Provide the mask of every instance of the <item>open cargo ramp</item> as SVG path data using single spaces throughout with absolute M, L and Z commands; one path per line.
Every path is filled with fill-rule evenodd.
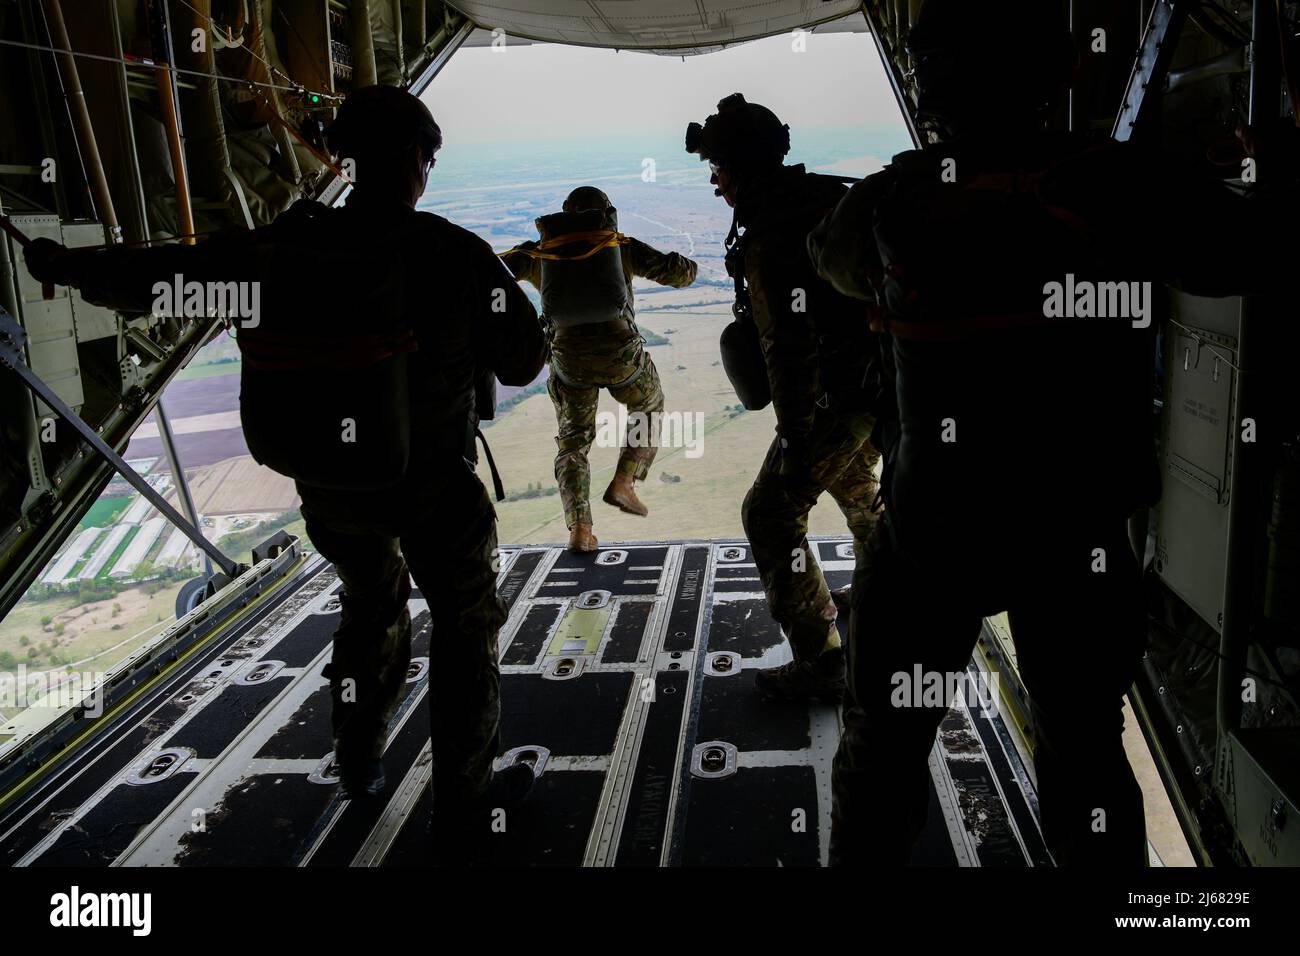
M 820 865 L 828 858 L 831 767 L 840 729 L 836 707 L 764 702 L 753 689 L 751 670 L 784 662 L 790 653 L 767 609 L 747 545 L 740 541 L 630 544 L 581 555 L 548 547 L 503 548 L 499 588 L 511 611 L 500 640 L 502 683 L 501 759 L 530 761 L 540 774 L 530 801 L 510 814 L 504 832 L 483 833 L 474 860 L 480 865 Z M 115 866 L 296 865 L 422 865 L 428 862 L 429 758 L 426 694 L 431 641 L 427 603 L 417 591 L 410 600 L 415 644 L 406 693 L 392 722 L 385 758 L 387 790 L 374 801 L 351 801 L 340 793 L 332 765 L 328 682 L 321 676 L 340 611 L 334 569 L 315 555 L 237 625 L 166 674 L 75 753 L 12 801 L 0 823 L 0 859 L 11 865 Z M 931 821 L 913 856 L 914 865 L 1048 866 L 1030 777 L 1002 717 L 958 703 L 948 713 L 932 753 Z M 819 539 L 814 546 L 832 588 L 848 583 L 853 567 L 851 542 Z

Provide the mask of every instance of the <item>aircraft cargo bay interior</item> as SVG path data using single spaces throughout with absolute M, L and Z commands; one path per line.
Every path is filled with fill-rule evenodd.
M 608 2 L 601 0 L 0 0 L 0 796 L 0 862 L 12 867 L 843 867 L 1267 867 L 1300 865 L 1299 416 L 1291 382 L 1294 239 L 1282 227 L 1300 189 L 1300 5 L 1290 0 L 827 0 Z

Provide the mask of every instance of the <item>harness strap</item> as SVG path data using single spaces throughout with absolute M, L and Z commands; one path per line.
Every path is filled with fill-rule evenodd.
M 520 253 L 534 259 L 557 261 L 579 261 L 584 260 L 605 249 L 630 244 L 631 238 L 611 230 L 592 230 L 565 234 L 547 239 L 534 246 L 517 246 L 498 254 L 500 258 L 515 253 Z M 591 249 L 581 254 L 559 254 L 549 251 L 580 242 L 589 242 L 593 244 Z
M 476 426 L 474 430 L 475 437 L 481 442 L 488 465 L 492 480 L 494 493 L 496 501 L 500 502 L 505 500 L 505 495 L 503 483 L 486 439 L 481 429 Z
M 562 372 L 557 362 L 551 361 L 551 371 L 561 383 L 567 387 L 576 389 L 597 388 L 615 389 L 626 387 L 636 381 L 644 374 L 648 367 L 648 362 L 640 362 L 632 374 L 619 382 L 608 384 L 598 385 L 581 382 L 571 378 Z

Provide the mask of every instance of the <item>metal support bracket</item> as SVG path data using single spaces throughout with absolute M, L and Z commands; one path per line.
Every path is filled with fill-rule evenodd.
M 913 143 L 918 148 L 926 144 L 917 125 L 915 114 L 915 105 L 906 91 L 906 82 L 893 55 L 895 53 L 884 34 L 882 23 L 869 2 L 864 2 L 861 6 L 861 12 L 868 25 L 868 31 L 874 42 L 884 70 L 900 110 L 901 115 Z
M 111 448 L 103 440 L 94 430 L 62 401 L 56 393 L 27 366 L 23 352 L 27 338 L 25 330 L 7 311 L 0 307 L 0 365 L 12 369 L 27 387 L 68 423 L 137 490 L 206 554 L 232 579 L 246 569 L 228 557 L 177 511 Z
M 1114 140 L 1124 142 L 1144 134 L 1153 122 L 1153 106 L 1159 103 L 1183 28 L 1193 7 L 1198 5 L 1199 0 L 1157 0 L 1151 12 L 1112 135 Z

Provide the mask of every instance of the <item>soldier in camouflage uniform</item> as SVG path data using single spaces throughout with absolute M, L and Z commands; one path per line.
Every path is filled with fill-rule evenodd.
M 632 278 L 642 277 L 666 286 L 683 289 L 696 281 L 697 263 L 677 253 L 663 253 L 630 236 L 619 248 L 626 285 L 626 307 L 618 321 L 552 328 L 549 392 L 556 410 L 558 428 L 555 473 L 563 506 L 571 551 L 595 551 L 597 546 L 590 503 L 590 470 L 588 456 L 596 435 L 596 414 L 601 387 L 628 409 L 628 427 L 613 478 L 602 499 L 628 513 L 645 516 L 649 511 L 634 492 L 634 481 L 645 480 L 657 449 L 659 418 L 665 404 L 659 376 L 634 320 Z M 542 288 L 542 259 L 530 254 L 538 245 L 532 241 L 505 255 L 504 261 L 518 279 Z M 590 186 L 577 188 L 564 200 L 564 212 L 613 209 L 604 192 Z
M 330 146 L 341 157 L 355 157 L 359 176 L 345 211 L 358 207 L 359 235 L 390 234 L 415 219 L 426 227 L 410 250 L 407 278 L 421 277 L 407 298 L 420 348 L 409 357 L 408 378 L 425 389 L 412 389 L 412 458 L 405 480 L 394 490 L 365 497 L 299 486 L 309 537 L 322 554 L 334 562 L 344 585 L 343 614 L 330 667 L 338 757 L 380 756 L 388 723 L 403 688 L 410 651 L 410 624 L 406 606 L 412 575 L 433 615 L 429 688 L 435 819 L 446 825 L 444 836 L 457 834 L 465 815 L 477 802 L 497 807 L 514 801 L 531 787 L 532 770 L 518 765 L 494 776 L 500 708 L 496 634 L 507 616 L 496 591 L 496 516 L 482 484 L 467 463 L 473 449 L 474 382 L 478 369 L 490 369 L 504 384 L 527 385 L 540 373 L 545 353 L 544 336 L 534 310 L 485 242 L 442 218 L 414 211 L 442 137 L 424 105 L 408 94 L 374 86 L 374 101 L 354 93 L 327 134 Z M 340 679 L 352 676 L 358 684 L 352 709 L 340 693 Z M 504 310 L 492 307 L 502 293 L 507 297 Z
M 878 453 L 869 440 L 874 424 L 874 396 L 864 389 L 867 360 L 875 345 L 860 306 L 818 277 L 806 251 L 806 235 L 845 194 L 845 185 L 837 179 L 807 173 L 802 165 L 782 165 L 789 148 L 789 130 L 770 111 L 735 94 L 719 103 L 719 111 L 703 127 L 693 124 L 686 147 L 710 162 L 717 191 L 735 210 L 743 270 L 777 419 L 777 434 L 743 503 L 742 518 L 771 611 L 789 639 L 794 659 L 784 666 L 758 671 L 755 684 L 764 696 L 789 699 L 819 698 L 838 703 L 845 690 L 845 663 L 836 621 L 838 610 L 806 538 L 808 515 L 823 492 L 830 492 L 845 515 L 860 555 L 875 522 Z
M 1273 291 L 1290 279 L 1295 240 L 1291 187 L 1245 198 L 1166 148 L 1160 135 L 1117 142 L 1043 128 L 1067 94 L 1078 56 L 1063 5 L 1027 0 L 975 5 L 968 0 L 927 0 L 905 43 L 915 70 L 918 122 L 938 138 L 856 185 L 808 241 L 820 274 L 845 294 L 858 298 L 886 327 L 893 420 L 886 448 L 885 517 L 855 572 L 848 652 L 850 692 L 832 775 L 831 864 L 873 866 L 906 863 L 926 821 L 931 789 L 928 759 L 953 695 L 947 692 L 932 706 L 898 706 L 899 677 L 916 674 L 965 676 L 985 618 L 1006 611 L 1015 643 L 1017 676 L 1027 693 L 1042 835 L 1058 866 L 1141 867 L 1148 863 L 1143 794 L 1126 755 L 1123 713 L 1148 641 L 1148 580 L 1129 536 L 1129 518 L 1155 502 L 1160 478 L 1152 429 L 1153 329 L 1127 317 L 1066 319 L 1045 309 L 1046 286 L 1068 275 L 1100 280 L 1171 282 L 1201 297 Z M 997 706 L 996 687 L 958 691 L 968 703 Z M 1104 448 L 1104 473 L 1079 465 Z M 1269 148 L 1242 130 L 1247 146 Z M 872 610 L 862 628 L 858 607 Z
M 338 156 L 356 159 L 357 181 L 343 209 L 325 210 L 318 228 L 337 232 L 341 249 L 406 229 L 412 234 L 403 269 L 407 317 L 419 348 L 408 355 L 410 458 L 404 478 L 394 488 L 365 492 L 296 485 L 313 547 L 334 564 L 342 584 L 342 616 L 325 676 L 330 680 L 335 753 L 344 790 L 352 797 L 376 796 L 386 789 L 382 759 L 390 720 L 404 692 L 411 653 L 411 620 L 407 605 L 413 575 L 432 616 L 429 689 L 435 818 L 444 836 L 459 837 L 471 816 L 519 802 L 533 785 L 532 769 L 519 764 L 494 774 L 500 709 L 497 635 L 507 613 L 496 591 L 496 531 L 493 507 L 466 457 L 471 454 L 475 369 L 489 369 L 505 384 L 528 385 L 545 364 L 545 336 L 532 305 L 485 241 L 439 217 L 415 211 L 442 137 L 428 110 L 416 97 L 392 87 L 370 87 L 351 93 L 326 137 Z M 41 243 L 29 255 L 29 267 L 52 280 L 77 285 L 89 300 L 125 309 L 149 311 L 154 279 L 181 273 L 189 277 L 215 278 L 248 275 L 248 233 L 241 233 L 193 245 L 69 253 L 53 243 Z M 342 285 L 355 277 L 331 273 L 318 281 Z M 256 410 L 265 415 L 298 414 L 287 407 Z

